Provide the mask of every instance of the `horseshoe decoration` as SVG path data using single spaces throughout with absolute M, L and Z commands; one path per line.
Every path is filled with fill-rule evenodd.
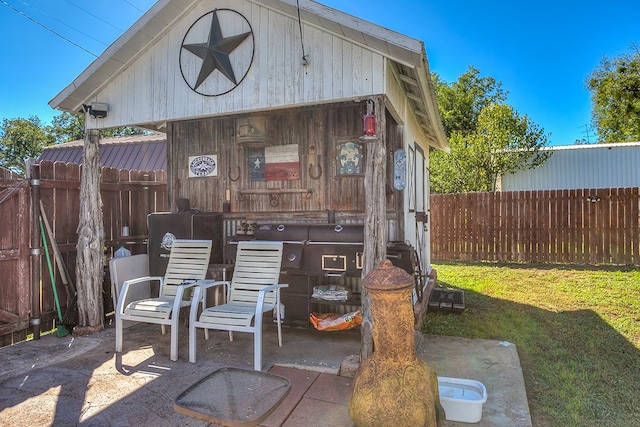
M 317 172 L 314 171 L 314 164 L 310 162 L 308 172 L 310 178 L 314 180 L 318 180 L 322 175 L 322 168 L 320 164 L 316 164 L 315 170 L 317 170 Z
M 235 182 L 239 180 L 240 179 L 241 171 L 239 166 L 236 166 L 237 172 L 237 177 L 235 178 L 231 176 L 231 167 L 228 168 L 228 176 L 230 181 Z

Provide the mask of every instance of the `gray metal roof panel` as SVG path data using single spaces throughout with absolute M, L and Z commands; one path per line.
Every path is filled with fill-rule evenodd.
M 117 138 L 107 138 L 100 141 L 100 161 L 102 166 L 128 170 L 138 170 L 147 171 L 166 170 L 166 136 L 162 133 L 152 135 L 140 135 Z M 46 147 L 38 160 L 82 164 L 83 141 L 82 140 Z

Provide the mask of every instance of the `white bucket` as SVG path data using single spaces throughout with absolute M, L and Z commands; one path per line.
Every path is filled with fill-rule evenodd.
M 450 421 L 470 423 L 476 423 L 481 420 L 482 412 L 482 408 L 487 399 L 487 392 L 484 384 L 478 381 L 466 379 L 443 377 L 438 377 L 438 386 L 441 403 L 445 411 L 447 420 Z

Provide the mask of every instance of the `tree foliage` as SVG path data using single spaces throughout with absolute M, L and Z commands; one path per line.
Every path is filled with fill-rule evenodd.
M 591 93 L 592 107 L 592 125 L 596 128 L 600 143 L 640 141 L 640 49 L 637 45 L 633 45 L 631 51 L 611 59 L 605 57 L 594 71 L 589 76 L 586 83 L 588 89 Z
M 53 117 L 51 127 L 47 129 L 55 138 L 57 143 L 61 143 L 84 139 L 84 117 L 79 114 L 73 114 L 66 112 Z M 118 127 L 114 128 L 104 129 L 100 131 L 100 136 L 103 138 L 118 137 L 136 135 L 145 133 L 142 129 L 131 127 Z
M 29 158 L 36 158 L 40 156 L 44 147 L 55 144 L 84 139 L 84 117 L 80 115 L 64 112 L 53 117 L 51 126 L 44 126 L 39 117 L 34 115 L 27 119 L 21 118 L 3 119 L 0 128 L 0 166 L 4 167 L 20 174 L 25 174 L 25 161 Z M 103 130 L 99 133 L 101 137 L 118 137 L 143 134 L 143 130 L 131 127 L 118 127 Z
M 543 129 L 529 119 L 526 115 L 522 116 L 512 107 L 506 104 L 507 93 L 502 88 L 502 84 L 491 77 L 482 77 L 477 69 L 471 67 L 455 82 L 448 84 L 434 74 L 433 78 L 437 99 L 445 130 L 449 139 L 451 153 L 433 150 L 430 155 L 430 173 L 431 191 L 439 193 L 494 191 L 497 177 L 508 173 L 541 165 L 549 157 L 549 153 L 541 150 L 549 140 Z
M 34 158 L 39 156 L 45 146 L 54 144 L 55 138 L 46 131 L 40 120 L 37 116 L 32 116 L 27 119 L 21 118 L 7 119 L 3 119 L 0 128 L 0 166 L 4 167 L 20 174 L 25 175 L 25 161 L 29 158 Z
M 84 120 L 83 116 L 77 114 L 73 114 L 66 112 L 60 114 L 53 117 L 51 126 L 49 128 L 49 132 L 55 137 L 56 143 L 61 143 L 84 139 Z

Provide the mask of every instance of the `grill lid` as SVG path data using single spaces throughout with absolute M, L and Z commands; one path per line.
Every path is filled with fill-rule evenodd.
M 262 240 L 270 240 L 281 241 L 291 243 L 302 243 L 308 240 L 309 224 L 259 224 L 257 228 L 254 232 L 255 239 Z
M 364 241 L 364 226 L 360 224 L 313 224 L 309 226 L 309 245 L 328 244 L 355 244 L 362 245 Z

